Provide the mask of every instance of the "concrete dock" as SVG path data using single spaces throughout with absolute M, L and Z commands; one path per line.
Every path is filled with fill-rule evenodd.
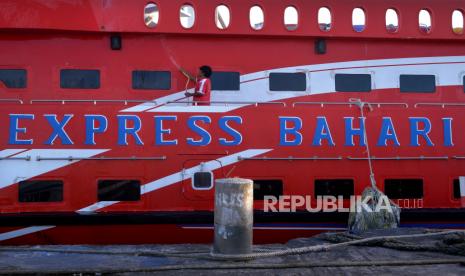
M 460 233 L 433 236 L 375 240 L 357 245 L 342 246 L 300 254 L 286 254 L 279 256 L 258 257 L 240 261 L 214 258 L 210 255 L 211 245 L 188 244 L 176 245 L 124 245 L 98 246 L 78 245 L 66 246 L 60 245 L 36 246 L 0 247 L 0 274 L 77 274 L 106 274 L 127 275 L 161 273 L 169 275 L 191 274 L 200 275 L 219 274 L 223 275 L 243 273 L 258 275 L 262 274 L 281 275 L 309 274 L 322 275 L 379 275 L 392 274 L 403 275 L 407 274 L 420 275 L 465 275 L 465 234 Z M 254 252 L 267 253 L 319 245 L 334 245 L 339 243 L 364 239 L 377 236 L 388 236 L 430 234 L 437 231 L 424 229 L 407 229 L 369 231 L 361 235 L 354 235 L 346 233 L 327 233 L 312 237 L 292 240 L 285 244 L 275 244 L 254 246 Z

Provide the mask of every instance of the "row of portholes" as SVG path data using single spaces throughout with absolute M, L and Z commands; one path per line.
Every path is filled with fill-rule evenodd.
M 187 29 L 192 28 L 195 22 L 196 16 L 194 7 L 188 4 L 181 5 L 179 16 L 181 26 Z M 218 29 L 228 29 L 231 19 L 230 10 L 226 5 L 218 5 L 215 10 L 215 23 Z M 260 30 L 264 27 L 265 17 L 262 7 L 256 5 L 250 8 L 249 14 L 250 26 L 255 30 Z M 288 31 L 293 31 L 298 28 L 299 20 L 299 15 L 297 9 L 293 6 L 287 6 L 284 11 L 284 25 Z M 152 28 L 156 27 L 159 21 L 159 11 L 158 6 L 154 3 L 148 3 L 144 10 L 144 20 L 147 27 Z M 355 32 L 363 32 L 366 27 L 366 16 L 365 11 L 361 8 L 355 8 L 352 13 L 352 25 Z M 318 12 L 318 25 L 322 31 L 330 31 L 332 27 L 332 15 L 330 9 L 326 7 L 321 7 Z M 398 13 L 394 8 L 387 9 L 385 17 L 386 21 L 386 30 L 390 33 L 396 33 L 399 29 L 399 17 Z M 423 8 L 419 13 L 418 18 L 419 28 L 422 33 L 430 33 L 432 28 L 432 17 L 430 12 Z M 454 10 L 452 14 L 452 29 L 455 34 L 463 34 L 464 30 L 464 13 L 460 10 Z

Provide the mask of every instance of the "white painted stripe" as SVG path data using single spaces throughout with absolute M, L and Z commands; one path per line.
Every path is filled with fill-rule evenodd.
M 241 107 L 246 106 L 246 104 L 234 104 L 236 105 L 231 105 L 227 106 L 223 105 L 221 106 L 217 105 L 201 106 L 177 106 L 167 105 L 152 109 L 147 111 L 148 112 L 175 113 L 183 113 L 187 112 L 186 110 L 191 113 L 223 113 L 228 112 Z
M 460 176 L 459 179 L 460 189 L 460 193 L 461 197 L 465 198 L 465 176 Z
M 0 153 L 0 158 L 3 158 L 8 157 L 17 153 L 24 151 L 26 149 L 4 149 L 6 150 L 1 150 Z
M 0 234 L 0 241 L 2 241 L 15 238 L 33 233 L 49 229 L 56 227 L 54 226 L 33 226 L 25 228 L 3 233 Z
M 143 103 L 132 107 L 121 110 L 121 112 L 142 112 L 153 108 L 157 106 L 163 105 L 169 102 L 175 101 L 183 98 L 185 95 L 184 96 L 185 91 L 181 91 L 183 92 L 179 92 L 155 99 L 156 103 L 150 102 Z M 190 89 L 186 91 L 189 92 L 193 92 L 194 90 L 195 89 Z
M 430 57 L 410 58 L 365 60 L 320 64 L 281 68 L 251 73 L 241 76 L 241 91 L 212 91 L 211 101 L 236 102 L 268 102 L 309 95 L 335 92 L 334 77 L 335 73 L 359 73 L 372 75 L 373 89 L 399 88 L 399 74 L 433 74 L 437 76 L 437 86 L 462 85 L 462 78 L 465 73 L 465 56 L 443 56 L 441 57 Z M 270 92 L 268 86 L 268 77 L 270 72 L 307 72 L 307 78 L 308 90 L 302 92 L 288 91 Z M 148 106 L 143 104 L 122 111 L 130 110 L 134 112 L 148 111 L 153 112 L 175 112 L 179 113 L 190 112 L 203 112 L 204 106 L 185 106 L 180 108 L 171 104 L 156 108 L 145 108 Z M 212 106 L 208 112 L 228 112 L 247 105 L 232 105 L 222 110 Z
M 263 154 L 272 150 L 273 149 L 250 149 L 230 155 L 206 162 L 200 165 L 194 166 L 190 168 L 180 171 L 157 180 L 153 181 L 141 186 L 141 194 L 145 194 L 177 183 L 186 179 L 190 179 L 194 173 L 202 170 L 205 171 L 212 171 L 222 167 L 230 165 L 241 161 L 239 157 L 247 158 L 254 157 Z M 120 201 L 110 201 L 108 202 L 98 202 L 83 208 L 77 211 L 79 213 L 92 213 L 98 210 L 115 204 Z
M 59 158 L 67 158 L 70 156 L 75 156 L 85 158 L 91 157 L 102 153 L 108 151 L 108 149 L 31 149 L 15 155 L 13 157 L 25 157 L 30 156 L 30 161 L 21 160 L 15 161 L 2 162 L 0 168 L 0 189 L 7 187 L 21 181 L 67 166 L 74 163 L 79 162 L 79 160 L 67 161 L 69 160 L 54 160 L 38 161 L 37 156 Z

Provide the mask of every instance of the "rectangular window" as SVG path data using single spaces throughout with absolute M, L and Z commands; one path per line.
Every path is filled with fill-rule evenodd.
M 213 72 L 211 78 L 212 90 L 232 91 L 236 91 L 240 90 L 240 73 L 238 72 Z
M 98 201 L 136 201 L 140 200 L 140 189 L 141 183 L 137 180 L 98 180 Z
M 192 181 L 193 188 L 199 190 L 207 190 L 212 188 L 213 186 L 213 174 L 210 172 L 195 172 Z
M 132 88 L 135 89 L 167 90 L 171 89 L 171 72 L 167 71 L 142 71 L 138 70 L 132 72 Z
M 394 199 L 408 199 L 423 198 L 423 179 L 386 179 L 384 183 L 385 185 L 385 193 L 389 198 Z
M 278 198 L 279 196 L 283 195 L 283 181 L 281 180 L 269 180 L 257 179 L 259 180 L 254 179 L 253 182 L 253 192 L 254 200 L 263 200 L 265 195 L 266 196 L 273 196 Z
M 410 92 L 423 93 L 432 93 L 436 91 L 435 75 L 400 75 L 400 92 L 404 92 L 406 93 Z
M 62 69 L 60 72 L 60 87 L 64 89 L 96 89 L 100 88 L 100 70 L 91 70 L 69 69 Z
M 27 86 L 27 71 L 23 69 L 0 69 L 0 81 L 3 82 L 4 86 L 8 88 L 26 88 Z
M 453 198 L 455 199 L 459 199 L 461 198 L 460 183 L 459 179 L 454 179 L 453 182 Z
M 337 197 L 339 196 L 343 196 L 343 198 L 350 198 L 350 196 L 354 195 L 354 183 L 353 179 L 316 179 L 314 183 L 314 191 L 315 197 L 320 196 L 333 196 Z
M 59 180 L 28 180 L 19 182 L 19 202 L 59 202 L 63 201 L 63 181 Z
M 269 87 L 270 91 L 306 91 L 306 73 L 269 73 Z
M 372 90 L 371 85 L 371 74 L 335 74 L 335 88 L 337 92 L 369 92 Z

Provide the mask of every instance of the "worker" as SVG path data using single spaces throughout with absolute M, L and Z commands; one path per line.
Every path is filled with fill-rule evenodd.
M 196 105 L 210 105 L 211 83 L 210 78 L 212 74 L 212 69 L 209 65 L 205 65 L 200 67 L 198 72 L 197 77 L 195 77 L 184 69 L 180 67 L 180 71 L 188 78 L 196 83 L 194 92 L 186 92 L 185 95 L 187 97 L 193 97 L 194 102 L 196 102 Z

